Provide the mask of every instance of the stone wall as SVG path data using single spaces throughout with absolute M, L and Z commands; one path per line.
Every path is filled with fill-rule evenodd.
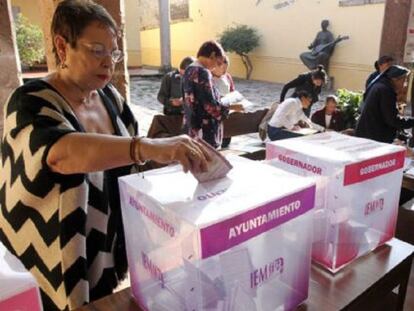
M 21 84 L 21 74 L 20 63 L 18 58 L 15 34 L 12 25 L 12 17 L 10 0 L 0 0 L 0 69 L 1 67 L 0 76 L 0 134 L 2 137 L 3 129 L 3 111 L 4 105 L 10 94 L 13 90 Z

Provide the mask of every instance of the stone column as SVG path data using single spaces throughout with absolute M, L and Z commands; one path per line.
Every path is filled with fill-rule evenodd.
M 3 111 L 4 105 L 10 94 L 15 88 L 22 84 L 20 62 L 18 54 L 11 10 L 11 4 L 10 0 L 0 0 L 0 69 L 1 67 L 0 76 L 0 137 L 2 136 L 3 130 Z
M 130 103 L 129 76 L 127 66 L 127 52 L 125 30 L 125 5 L 124 0 L 97 0 L 96 2 L 104 6 L 114 19 L 118 25 L 121 33 L 120 38 L 118 42 L 119 48 L 124 52 L 124 58 L 122 62 L 118 63 L 116 67 L 116 71 L 112 82 L 125 99 Z
M 160 27 L 160 38 L 161 60 L 161 66 L 160 71 L 165 73 L 171 70 L 171 51 L 170 28 L 170 0 L 159 0 L 159 5 Z
M 397 65 L 403 63 L 405 45 L 407 37 L 407 30 L 412 0 L 401 0 L 397 1 L 393 0 L 386 0 L 383 24 L 382 35 L 380 49 L 380 55 L 392 55 L 396 60 Z M 414 116 L 414 81 L 411 77 L 411 112 Z M 413 141 L 411 139 L 410 146 L 413 146 Z
M 54 11 L 56 7 L 61 0 L 39 0 L 39 1 L 43 23 L 43 27 L 45 50 L 46 60 L 49 73 L 50 72 L 55 70 L 56 66 L 55 56 L 52 51 L 53 45 L 51 34 L 50 30 Z
M 406 39 L 406 35 L 411 4 L 411 0 L 401 0 L 397 1 L 393 0 L 386 0 L 381 40 L 380 49 L 380 55 L 390 55 L 394 57 L 397 63 L 402 64 Z

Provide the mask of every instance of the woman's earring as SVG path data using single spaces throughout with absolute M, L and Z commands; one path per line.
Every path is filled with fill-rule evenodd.
M 68 67 L 66 63 L 66 59 L 64 51 L 62 49 L 61 53 L 62 57 L 60 64 L 60 68 L 63 69 L 69 68 Z

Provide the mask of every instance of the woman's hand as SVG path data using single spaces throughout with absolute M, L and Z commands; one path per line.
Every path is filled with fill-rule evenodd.
M 138 152 L 142 160 L 152 160 L 159 163 L 166 164 L 177 162 L 181 163 L 185 172 L 191 171 L 192 172 L 207 172 L 208 163 L 211 159 L 208 150 L 198 142 L 185 135 L 175 136 L 176 137 L 153 139 L 145 138 L 141 138 L 139 144 L 137 144 Z

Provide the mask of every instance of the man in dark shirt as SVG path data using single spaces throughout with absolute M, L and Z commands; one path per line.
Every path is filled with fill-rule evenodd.
M 395 65 L 392 65 L 374 81 L 371 84 L 367 90 L 364 97 L 364 104 L 360 118 L 359 118 L 355 133 L 355 136 L 367 138 L 381 142 L 388 143 L 392 143 L 396 136 L 397 130 L 406 129 L 414 126 L 414 118 L 408 117 L 402 117 L 397 110 L 397 95 L 403 91 L 408 76 L 410 72 L 407 68 Z
M 376 70 L 375 72 L 371 73 L 367 79 L 365 86 L 366 90 L 367 89 L 370 83 L 381 73 L 388 69 L 394 62 L 394 58 L 391 58 L 393 57 L 387 55 L 383 55 L 376 61 L 374 65 Z
M 183 103 L 183 95 L 182 84 L 181 80 L 186 68 L 196 60 L 192 57 L 186 57 L 180 62 L 179 70 L 175 70 L 168 73 L 164 76 L 161 82 L 161 86 L 157 98 L 160 103 L 164 105 L 163 111 L 165 115 L 182 115 L 183 111 L 182 105 Z
M 311 117 L 311 121 L 329 130 L 337 131 L 339 132 L 345 130 L 345 125 L 343 115 L 341 111 L 337 108 L 338 98 L 333 95 L 327 95 L 325 102 L 325 107 L 315 112 Z

